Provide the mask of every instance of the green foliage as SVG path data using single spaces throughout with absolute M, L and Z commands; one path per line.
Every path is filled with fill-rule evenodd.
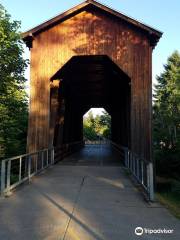
M 164 72 L 159 76 L 157 78 L 158 83 L 155 87 L 155 99 L 153 111 L 154 123 L 154 141 L 155 155 L 157 170 L 157 174 L 170 175 L 174 177 L 179 177 L 180 169 L 180 106 L 180 55 L 176 50 L 168 59 L 167 63 L 164 67 Z
M 23 53 L 23 47 L 19 32 L 20 22 L 16 21 L 11 21 L 11 17 L 3 7 L 4 6 L 0 5 L 0 80 L 0 145 L 0 159 L 6 157 L 14 155 L 21 153 L 25 151 L 26 139 L 27 125 L 28 107 L 27 96 L 25 90 L 25 84 L 26 80 L 24 76 L 24 73 L 28 63 L 27 60 L 24 60 L 22 55 Z
M 97 140 L 98 137 L 96 132 L 95 129 L 96 125 L 95 120 L 91 111 L 90 111 L 87 117 L 84 118 L 83 125 L 84 138 L 92 141 Z
M 111 116 L 110 118 L 109 114 L 104 111 L 103 114 L 104 115 L 96 115 L 96 117 L 93 117 L 93 115 L 91 111 L 90 111 L 87 117 L 84 118 L 83 128 L 84 132 L 84 138 L 90 140 L 98 140 L 100 135 L 102 137 L 110 138 Z
M 100 133 L 103 137 L 108 138 L 110 138 L 111 134 L 111 116 L 105 111 L 104 110 L 103 115 L 101 115 L 99 119 L 99 123 L 101 127 Z

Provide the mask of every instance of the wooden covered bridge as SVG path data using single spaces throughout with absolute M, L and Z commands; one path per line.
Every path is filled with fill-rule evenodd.
M 53 163 L 55 157 L 51 153 L 51 149 L 60 149 L 61 155 L 65 148 L 68 152 L 83 145 L 83 114 L 93 107 L 102 107 L 110 114 L 112 121 L 111 128 L 112 136 L 111 143 L 124 153 L 125 164 L 142 184 L 153 199 L 152 148 L 152 52 L 162 34 L 157 30 L 95 1 L 87 0 L 79 5 L 24 33 L 23 38 L 31 53 L 30 68 L 31 74 L 30 87 L 31 91 L 28 136 L 28 153 L 42 151 L 46 156 L 47 166 L 50 157 Z M 5 188 L 6 183 L 2 183 L 2 189 Z M 36 163 L 36 170 L 40 166 Z M 37 163 L 38 158 L 33 157 Z M 46 154 L 43 149 L 48 149 Z M 31 175 L 31 168 L 28 173 Z
M 66 143 L 83 140 L 82 129 L 82 118 L 85 112 L 92 107 L 101 107 L 105 108 L 112 118 L 112 141 L 122 145 L 126 146 L 136 153 L 151 161 L 151 140 L 152 125 L 151 121 L 152 99 L 152 51 L 161 36 L 161 32 L 154 29 L 94 1 L 85 1 L 85 2 L 54 18 L 38 26 L 23 34 L 23 38 L 31 52 L 31 89 L 29 122 L 28 141 L 28 148 L 30 152 Z

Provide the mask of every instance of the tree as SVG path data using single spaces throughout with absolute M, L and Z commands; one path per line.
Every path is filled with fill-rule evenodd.
M 100 117 L 100 125 L 102 126 L 101 129 L 102 127 L 101 134 L 104 136 L 102 137 L 109 138 L 110 138 L 111 134 L 111 116 L 105 111 L 103 111 L 103 113 Z
M 85 117 L 84 122 L 84 137 L 89 140 L 96 140 L 100 137 L 99 136 L 103 137 L 110 138 L 111 119 L 110 115 L 106 112 L 104 111 L 102 115 L 97 115 L 94 117 L 91 111 L 90 111 L 87 117 Z
M 173 174 L 177 176 L 180 171 L 180 116 L 180 54 L 176 51 L 168 58 L 167 63 L 164 67 L 164 72 L 159 76 L 157 78 L 158 83 L 155 87 L 153 115 L 154 117 L 154 133 L 155 153 L 155 157 L 157 161 L 157 169 L 158 173 L 168 174 L 172 175 Z
M 91 141 L 97 140 L 97 136 L 98 137 L 96 132 L 95 129 L 95 123 L 96 125 L 94 117 L 91 111 L 88 114 L 88 116 L 84 118 L 83 126 L 84 138 L 88 140 L 92 140 Z
M 22 55 L 23 53 L 23 45 L 20 34 L 19 30 L 20 26 L 20 22 L 16 21 L 11 21 L 11 16 L 7 12 L 1 4 L 0 7 L 0 80 L 0 145 L 0 158 L 6 157 L 21 153 L 25 151 L 26 139 L 27 126 L 28 104 L 27 95 L 25 89 L 25 84 L 26 80 L 24 76 L 24 73 L 28 63 L 27 60 L 24 60 Z

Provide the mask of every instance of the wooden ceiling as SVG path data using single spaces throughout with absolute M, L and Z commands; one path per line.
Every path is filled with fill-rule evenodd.
M 119 97 L 124 94 L 126 88 L 128 88 L 130 82 L 130 78 L 108 57 L 103 55 L 93 56 L 75 56 L 70 59 L 50 80 L 60 79 L 62 80 L 60 92 L 61 96 L 72 103 L 91 106 L 103 106 L 111 104 L 114 102 L 118 101 Z

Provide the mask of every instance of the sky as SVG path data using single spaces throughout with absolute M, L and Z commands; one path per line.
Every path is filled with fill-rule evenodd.
M 92 112 L 94 117 L 97 115 L 102 115 L 104 111 L 107 111 L 103 108 L 92 108 L 90 109 L 85 113 L 83 117 L 87 117 L 90 111 L 91 112 Z
M 127 15 L 136 19 L 159 30 L 163 32 L 163 35 L 158 44 L 154 50 L 153 55 L 153 82 L 155 82 L 156 75 L 159 75 L 163 70 L 163 64 L 165 64 L 169 55 L 175 50 L 180 50 L 180 0 L 153 0 L 149 1 L 145 0 L 101 0 L 100 2 Z M 0 0 L 0 2 L 6 9 L 11 15 L 14 20 L 21 20 L 21 30 L 22 32 L 32 28 L 53 17 L 65 11 L 79 3 L 84 2 L 77 0 L 68 0 L 64 1 L 60 0 L 33 0 L 29 1 L 21 0 Z M 29 57 L 28 50 L 26 47 L 25 57 Z M 29 72 L 27 69 L 26 76 L 29 77 Z

